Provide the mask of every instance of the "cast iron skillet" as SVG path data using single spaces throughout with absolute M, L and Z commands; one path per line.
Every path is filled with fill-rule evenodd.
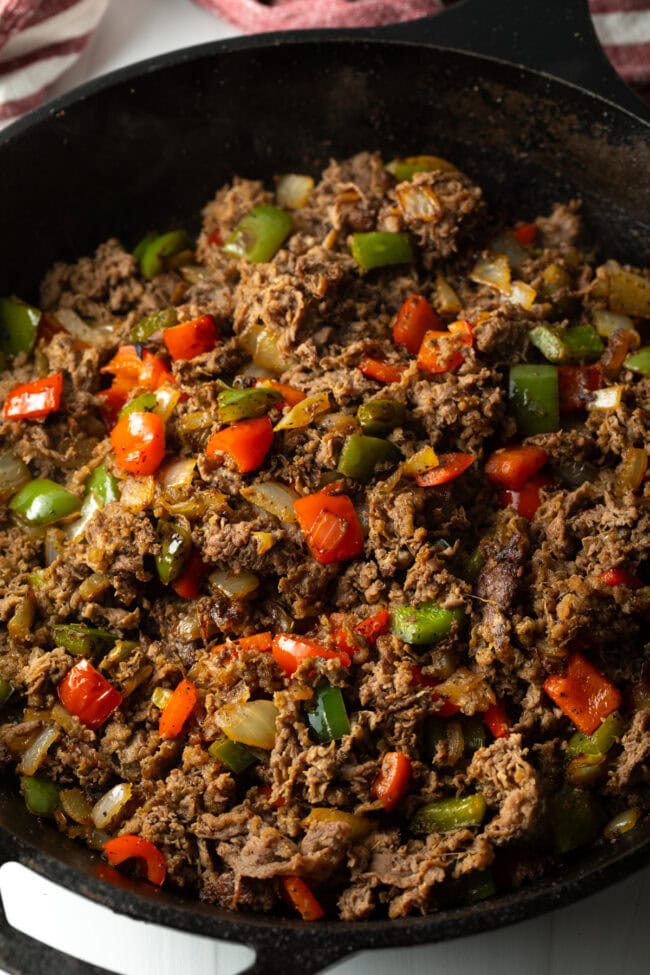
M 650 112 L 613 73 L 600 50 L 588 17 L 586 0 L 465 0 L 438 17 L 367 33 L 317 31 L 253 37 L 210 44 L 153 59 L 91 83 L 9 128 L 0 138 L 0 292 L 32 297 L 41 274 L 56 259 L 73 259 L 114 234 L 130 245 L 149 228 L 185 224 L 232 174 L 255 176 L 320 167 L 332 155 L 343 157 L 364 148 L 381 150 L 386 157 L 430 151 L 452 159 L 484 187 L 493 210 L 514 218 L 529 219 L 557 201 L 582 196 L 586 225 L 612 256 L 639 264 L 650 263 Z M 0 861 L 17 860 L 59 884 L 132 917 L 253 946 L 258 955 L 249 972 L 272 974 L 291 970 L 308 975 L 357 950 L 437 941 L 501 926 L 573 901 L 608 884 L 650 861 L 650 830 L 638 830 L 615 845 L 577 856 L 540 884 L 477 905 L 396 921 L 306 923 L 222 912 L 167 890 L 156 892 L 142 884 L 109 885 L 97 875 L 99 859 L 26 814 L 12 781 L 0 788 Z M 1 915 L 0 966 L 17 975 L 99 975 L 104 971 L 44 946 L 10 928 Z

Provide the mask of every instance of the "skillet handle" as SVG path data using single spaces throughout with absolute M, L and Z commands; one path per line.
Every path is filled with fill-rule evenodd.
M 585 89 L 650 122 L 650 107 L 629 88 L 607 59 L 596 34 L 590 13 L 588 0 L 525 0 L 460 0 L 437 15 L 377 29 L 376 34 L 392 39 L 434 44 L 509 61 L 556 77 Z

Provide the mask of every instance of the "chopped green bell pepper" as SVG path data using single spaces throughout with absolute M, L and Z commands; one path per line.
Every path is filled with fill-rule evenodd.
M 630 370 L 646 376 L 650 376 L 650 346 L 645 346 L 626 358 L 623 363 L 624 367 Z
M 155 562 L 160 580 L 166 585 L 172 582 L 179 576 L 191 550 L 192 544 L 191 533 L 188 527 L 177 522 L 162 519 L 158 524 L 158 532 L 161 542 L 161 554 L 155 557 Z
M 98 665 L 100 670 L 110 671 L 120 663 L 128 658 L 137 649 L 139 645 L 136 641 L 117 639 L 113 647 Z
M 557 367 L 550 365 L 517 365 L 510 368 L 509 387 L 509 395 L 510 405 L 516 421 L 518 429 L 524 436 L 547 432 L 556 432 L 559 428 L 559 404 Z
M 34 815 L 51 816 L 60 803 L 59 790 L 54 783 L 41 777 L 24 775 L 20 777 L 21 789 L 28 811 Z
M 470 904 L 479 902 L 495 895 L 497 890 L 493 874 L 490 868 L 474 871 L 459 878 L 456 889 L 464 903 Z
M 208 747 L 208 752 L 211 757 L 218 760 L 231 771 L 236 774 L 240 774 L 256 761 L 256 757 L 246 746 L 241 743 L 226 738 L 214 742 Z
M 323 681 L 318 686 L 316 690 L 316 705 L 307 715 L 309 726 L 322 744 L 339 739 L 350 732 L 350 725 L 341 689 Z
M 31 524 L 40 525 L 50 525 L 79 510 L 81 506 L 80 500 L 73 494 L 58 484 L 48 479 L 37 478 L 31 481 L 18 491 L 9 502 L 9 508 Z
M 111 502 L 119 500 L 120 496 L 119 484 L 114 475 L 108 471 L 104 463 L 93 470 L 87 479 L 85 485 L 87 495 L 93 493 L 99 503 L 103 506 Z
M 37 308 L 14 298 L 0 298 L 0 353 L 10 358 L 21 352 L 30 352 L 36 341 L 38 327 L 41 319 L 41 311 Z
M 572 757 L 583 755 L 605 755 L 616 741 L 622 736 L 625 725 L 621 715 L 614 710 L 590 736 L 577 731 L 570 739 L 567 745 L 567 756 Z
M 278 207 L 271 205 L 261 205 L 254 208 L 241 219 L 224 244 L 222 250 L 233 257 L 255 263 L 267 262 L 271 260 L 293 230 L 294 222 L 290 214 Z
M 403 422 L 406 411 L 405 404 L 391 399 L 377 399 L 361 404 L 357 410 L 356 417 L 362 428 L 364 434 L 374 437 L 381 437 L 388 434 Z
M 79 623 L 71 623 L 69 624 L 59 624 L 52 627 L 52 633 L 56 646 L 61 646 L 71 654 L 77 656 L 91 657 L 110 648 L 115 644 L 117 637 L 106 630 L 95 628 Z
M 400 456 L 399 450 L 390 442 L 379 438 L 356 434 L 352 434 L 346 437 L 341 450 L 337 467 L 337 471 L 347 477 L 365 481 L 371 479 L 378 464 L 396 462 Z
M 133 342 L 144 342 L 152 335 L 157 332 L 173 326 L 178 323 L 178 316 L 175 308 L 170 307 L 155 312 L 142 319 L 133 326 L 130 333 L 130 337 Z
M 560 363 L 568 361 L 569 355 L 568 350 L 561 336 L 560 330 L 546 325 L 538 325 L 529 332 L 529 340 L 542 354 L 549 361 L 555 363 Z
M 603 341 L 593 325 L 585 323 L 568 327 L 563 334 L 564 343 L 567 348 L 570 361 L 575 362 L 591 362 L 600 358 L 605 348 Z
M 350 250 L 355 261 L 365 270 L 370 270 L 378 267 L 412 262 L 414 257 L 408 233 L 394 232 L 372 231 L 372 232 L 353 234 L 350 241 Z
M 263 416 L 275 405 L 282 401 L 282 394 L 277 390 L 270 387 L 254 387 L 246 389 L 225 389 L 218 393 L 218 420 L 223 423 L 232 423 L 245 419 L 251 419 Z
M 146 236 L 135 249 L 134 256 L 139 263 L 141 275 L 149 280 L 167 269 L 169 259 L 191 247 L 191 240 L 185 231 L 175 230 L 161 235 L 151 234 Z
M 155 412 L 158 402 L 155 392 L 148 392 L 140 395 L 123 406 L 119 412 L 119 419 L 129 414 L 137 412 L 148 413 Z
M 594 797 L 579 789 L 565 789 L 550 797 L 549 807 L 552 837 L 556 853 L 567 853 L 592 843 L 598 835 L 601 817 L 599 808 Z
M 464 610 L 460 607 L 446 609 L 431 600 L 416 607 L 407 605 L 394 607 L 391 611 L 391 632 L 405 642 L 414 645 L 425 645 L 434 643 L 446 637 L 451 631 L 454 623 L 460 623 L 465 617 Z
M 0 676 L 0 706 L 4 705 L 9 699 L 12 694 L 14 689 L 12 685 L 6 680 Z
M 485 800 L 481 792 L 460 798 L 451 798 L 429 802 L 417 810 L 410 823 L 411 832 L 417 835 L 426 835 L 432 833 L 444 833 L 455 829 L 477 827 L 481 825 L 487 809 Z

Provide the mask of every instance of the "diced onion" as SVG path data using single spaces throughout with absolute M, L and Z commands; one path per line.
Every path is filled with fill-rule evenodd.
M 402 474 L 409 476 L 414 476 L 428 472 L 439 465 L 439 459 L 433 448 L 429 444 L 407 459 L 402 466 Z
M 232 599 L 242 599 L 254 592 L 259 586 L 259 578 L 252 573 L 248 572 L 236 574 L 230 573 L 224 570 L 218 570 L 210 574 L 209 579 L 210 586 L 218 589 L 227 596 Z
M 262 379 L 272 379 L 276 376 L 274 372 L 261 366 L 257 365 L 252 361 L 242 368 L 240 375 Z
M 41 765 L 45 758 L 50 747 L 60 736 L 61 732 L 59 728 L 49 723 L 40 731 L 23 754 L 19 769 L 22 774 L 29 775 L 34 775 Z
M 628 448 L 622 456 L 618 472 L 619 482 L 624 489 L 634 491 L 640 486 L 644 479 L 648 465 L 648 457 L 646 451 L 642 448 Z
M 276 199 L 279 206 L 289 209 L 297 209 L 306 205 L 314 185 L 314 180 L 310 175 L 296 174 L 291 173 L 279 176 L 276 187 Z
M 439 199 L 429 185 L 407 183 L 398 185 L 395 191 L 399 206 L 406 220 L 411 221 L 418 220 L 424 222 L 431 222 L 438 221 L 442 216 L 444 211 Z
M 462 309 L 462 303 L 456 292 L 440 272 L 436 277 L 435 308 L 443 315 L 457 315 Z
M 176 626 L 176 633 L 181 642 L 188 643 L 193 642 L 201 637 L 201 623 L 196 613 L 191 613 L 178 619 Z
M 155 392 L 156 403 L 155 412 L 160 416 L 164 423 L 168 421 L 181 396 L 181 391 L 178 386 L 168 383 L 158 388 Z
M 92 820 L 92 812 L 93 806 L 86 798 L 81 790 L 77 788 L 60 790 L 59 797 L 62 809 L 66 816 L 80 825 L 89 825 Z
M 448 698 L 466 714 L 472 714 L 485 711 L 495 702 L 494 694 L 490 687 L 482 676 L 466 667 L 459 667 L 448 679 L 436 687 L 437 693 Z
M 319 415 L 330 410 L 330 401 L 328 392 L 323 391 L 300 401 L 285 414 L 274 428 L 275 431 L 302 428 L 307 426 Z
M 178 492 L 190 487 L 192 482 L 196 465 L 196 458 L 175 458 L 166 462 L 159 470 L 156 476 L 159 485 L 165 495 L 175 500 Z
M 119 783 L 113 787 L 96 802 L 92 809 L 91 816 L 93 824 L 99 829 L 103 829 L 109 826 L 115 819 L 132 795 L 132 788 L 130 783 Z
M 51 526 L 46 529 L 44 543 L 44 558 L 46 565 L 50 565 L 57 558 L 61 551 L 64 538 L 64 534 L 61 529 L 54 526 Z
M 162 710 L 166 706 L 173 694 L 172 689 L 159 686 L 155 688 L 152 694 L 151 700 L 154 705 L 155 706 Z
M 224 706 L 217 714 L 217 722 L 220 728 L 227 737 L 244 744 L 269 750 L 273 748 L 275 741 L 275 723 L 279 712 L 271 700 L 254 700 Z
M 196 433 L 211 428 L 214 424 L 214 420 L 207 411 L 194 411 L 181 416 L 178 420 L 176 426 L 180 436 Z
M 633 333 L 633 340 L 632 345 L 635 346 L 639 343 L 640 339 L 639 335 L 635 328 L 633 320 L 627 315 L 604 309 L 595 309 L 593 312 L 593 319 L 594 325 L 599 335 L 606 338 L 620 330 Z
M 78 339 L 91 345 L 97 345 L 101 343 L 105 337 L 113 331 L 112 327 L 103 326 L 91 327 L 72 309 L 66 308 L 59 308 L 54 314 L 55 318 L 64 329 L 68 333 Z
M 496 289 L 503 294 L 509 295 L 511 291 L 511 273 L 507 257 L 503 254 L 491 255 L 478 259 L 469 275 L 473 282 L 486 285 Z
M 603 285 L 607 297 L 609 310 L 635 317 L 650 317 L 650 279 L 634 272 L 625 270 L 615 261 L 609 261 L 597 269 L 597 284 Z
M 135 512 L 143 511 L 152 504 L 155 494 L 155 481 L 152 475 L 147 475 L 142 477 L 125 479 L 121 484 L 121 492 L 120 501 L 121 505 L 130 511 Z
M 82 599 L 90 601 L 96 601 L 98 596 L 104 593 L 110 586 L 110 580 L 108 576 L 102 573 L 94 572 L 79 585 L 78 592 Z
M 80 540 L 84 537 L 86 529 L 88 525 L 98 511 L 103 507 L 93 490 L 86 497 L 83 502 L 79 513 L 79 517 L 66 528 L 65 534 L 67 539 L 74 542 Z
M 292 489 L 278 482 L 272 481 L 255 483 L 241 490 L 241 495 L 249 502 L 278 518 L 282 522 L 291 524 L 297 522 L 293 504 L 300 496 Z
M 633 829 L 636 825 L 640 816 L 640 810 L 637 808 L 629 808 L 616 814 L 607 824 L 604 829 L 604 836 L 608 839 L 614 839 Z
M 504 232 L 493 239 L 489 248 L 492 253 L 498 254 L 502 254 L 506 256 L 512 268 L 518 269 L 529 256 L 529 252 L 521 245 L 514 234 L 510 232 Z
M 603 388 L 595 391 L 590 395 L 587 405 L 587 410 L 615 410 L 620 406 L 623 387 L 619 385 Z
M 526 309 L 530 309 L 536 300 L 537 292 L 525 282 L 518 280 L 512 282 L 509 294 L 507 296 L 507 300 L 511 303 L 517 304 Z
M 273 547 L 274 543 L 273 535 L 271 532 L 261 531 L 257 531 L 251 533 L 255 539 L 257 547 L 257 551 L 259 555 L 263 555 Z
M 31 475 L 28 467 L 20 458 L 9 452 L 2 452 L 0 455 L 0 503 L 4 503 L 22 487 L 31 480 Z
M 292 364 L 291 358 L 280 352 L 278 345 L 279 335 L 275 331 L 256 324 L 248 327 L 237 339 L 237 343 L 252 359 L 255 364 L 271 371 L 274 375 L 278 375 L 287 370 Z
M 365 837 L 376 827 L 376 822 L 361 815 L 351 813 L 343 810 L 326 807 L 313 807 L 302 822 L 305 827 L 318 823 L 343 823 L 348 826 L 350 839 L 355 840 Z

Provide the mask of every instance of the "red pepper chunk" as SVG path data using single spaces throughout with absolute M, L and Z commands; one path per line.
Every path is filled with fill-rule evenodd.
M 389 610 L 385 609 L 379 611 L 374 615 L 360 622 L 354 629 L 369 642 L 374 644 L 379 636 L 388 632 L 390 625 L 390 614 Z
M 460 320 L 449 324 L 447 331 L 431 330 L 424 337 L 418 354 L 417 365 L 420 370 L 436 374 L 453 371 L 463 364 L 464 358 L 462 348 L 473 346 L 473 329 L 470 323 L 464 320 Z
M 123 385 L 132 388 L 141 387 L 147 390 L 154 390 L 167 383 L 175 381 L 173 376 L 163 361 L 145 349 L 140 356 L 135 346 L 127 345 L 119 348 L 115 356 L 102 368 L 100 372 L 111 374 L 121 381 Z
M 542 448 L 531 445 L 517 446 L 502 448 L 494 452 L 488 459 L 485 465 L 485 473 L 489 481 L 496 486 L 519 491 L 529 479 L 545 465 L 548 459 L 548 454 Z
M 506 736 L 509 732 L 511 725 L 510 720 L 507 714 L 503 701 L 498 700 L 483 713 L 483 720 L 485 724 L 494 737 L 498 738 Z
M 537 225 L 534 223 L 527 223 L 517 226 L 513 231 L 514 235 L 520 244 L 524 245 L 524 246 L 532 244 L 537 235 L 538 229 Z
M 575 653 L 569 657 L 565 674 L 548 676 L 544 684 L 544 690 L 548 695 L 585 735 L 591 735 L 606 717 L 620 706 L 622 698 L 617 688 L 581 654 Z
M 244 651 L 251 650 L 261 653 L 270 652 L 272 648 L 272 634 L 268 631 L 231 640 L 239 649 Z M 227 648 L 228 644 L 225 643 L 212 647 L 211 652 L 216 653 Z M 232 650 L 232 657 L 238 657 L 238 650 Z
M 391 811 L 408 790 L 410 778 L 411 764 L 409 757 L 401 752 L 386 752 L 383 756 L 379 774 L 371 786 L 371 792 L 376 798 L 381 800 L 383 806 L 386 811 Z
M 370 357 L 367 357 L 359 362 L 358 367 L 366 377 L 386 384 L 399 382 L 406 367 L 403 365 L 390 364 Z
M 180 735 L 198 700 L 198 692 L 196 687 L 189 679 L 185 678 L 178 684 L 161 713 L 159 721 L 159 733 L 161 738 L 166 739 L 176 738 Z
M 59 409 L 63 387 L 63 374 L 58 372 L 41 379 L 24 384 L 15 385 L 10 391 L 3 407 L 3 418 L 13 420 L 34 419 L 42 419 Z
M 215 459 L 224 453 L 228 455 L 236 466 L 240 473 L 247 473 L 260 467 L 264 460 L 273 442 L 273 428 L 268 416 L 258 418 L 239 421 L 213 434 L 208 441 L 206 448 L 206 455 L 211 459 Z
M 173 360 L 190 360 L 213 349 L 218 341 L 220 334 L 212 316 L 205 314 L 195 319 L 167 328 L 163 332 L 163 340 Z
M 199 594 L 202 580 L 208 570 L 198 550 L 194 548 L 190 554 L 185 565 L 180 574 L 171 584 L 172 587 L 177 594 L 183 598 L 188 599 L 196 599 Z
M 132 412 L 122 417 L 111 432 L 110 437 L 115 454 L 115 462 L 120 470 L 138 476 L 152 475 L 158 469 L 165 455 L 165 435 L 163 421 L 157 413 Z
M 450 454 L 440 454 L 439 459 L 439 464 L 430 470 L 415 476 L 415 483 L 422 487 L 438 486 L 456 479 L 461 474 L 471 466 L 475 459 L 473 455 L 462 453 L 452 453 Z
M 635 576 L 624 569 L 617 567 L 607 570 L 599 575 L 599 579 L 607 585 L 611 587 L 622 585 L 633 590 L 639 589 L 643 586 L 643 582 Z
M 128 859 L 136 859 L 142 862 L 145 868 L 147 880 L 157 886 L 161 886 L 165 880 L 166 872 L 166 863 L 163 855 L 155 845 L 142 837 L 132 834 L 125 834 L 104 842 L 103 849 L 108 861 L 111 866 L 116 866 Z
M 436 716 L 441 717 L 450 717 L 458 713 L 460 709 L 456 704 L 449 699 L 437 693 L 434 688 L 441 682 L 424 674 L 418 666 L 412 665 L 412 682 L 417 686 L 422 686 L 432 688 L 432 702 L 441 704 L 436 711 Z
M 300 637 L 287 634 L 277 634 L 272 641 L 272 656 L 287 674 L 293 674 L 304 659 L 314 658 L 339 659 L 344 666 L 349 667 L 351 662 L 348 653 L 342 650 L 331 650 L 305 637 Z
M 58 684 L 57 693 L 62 705 L 71 714 L 76 715 L 85 727 L 95 730 L 101 726 L 122 702 L 122 696 L 92 665 L 85 657 L 76 664 Z
M 295 908 L 305 921 L 313 921 L 322 918 L 325 913 L 322 907 L 302 878 L 295 876 L 284 876 L 280 878 L 280 883 L 283 894 L 290 905 Z
M 412 294 L 405 301 L 397 314 L 393 323 L 393 339 L 397 345 L 403 345 L 412 355 L 417 355 L 427 332 L 433 330 L 441 328 L 442 322 L 429 303 L 423 296 Z
M 364 543 L 363 533 L 354 507 L 349 497 L 343 494 L 334 495 L 322 491 L 297 499 L 294 503 L 294 509 L 300 526 L 305 534 L 307 544 L 313 557 L 323 565 L 355 558 L 362 552 Z
M 558 366 L 558 386 L 559 408 L 561 413 L 567 414 L 586 409 L 592 392 L 601 388 L 603 373 L 601 366 L 597 365 L 585 365 L 581 366 Z
M 556 486 L 557 482 L 550 476 L 541 472 L 531 477 L 522 487 L 519 491 L 505 490 L 499 493 L 499 506 L 512 508 L 525 519 L 532 520 L 542 502 L 540 491 L 546 487 Z

